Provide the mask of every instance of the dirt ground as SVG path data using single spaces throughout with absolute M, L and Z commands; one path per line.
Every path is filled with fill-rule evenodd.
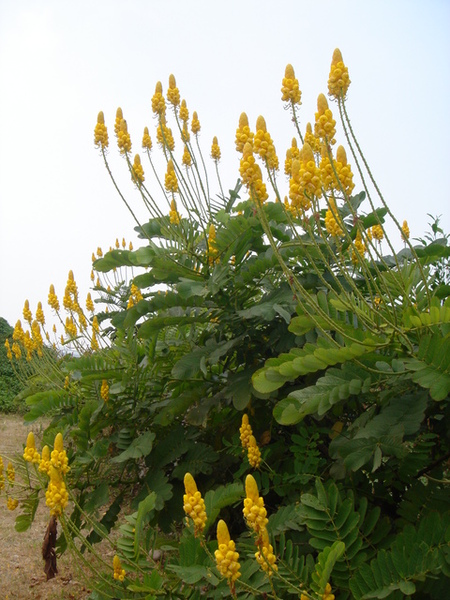
M 58 561 L 58 575 L 47 583 L 43 568 L 41 552 L 42 543 L 49 519 L 49 511 L 45 505 L 45 501 L 41 501 L 33 524 L 27 532 L 17 533 L 14 528 L 15 518 L 20 512 L 20 506 L 14 511 L 7 510 L 4 490 L 0 495 L 0 600 L 85 600 L 90 594 L 81 574 L 74 569 L 69 553 L 65 553 Z M 9 460 L 17 453 L 22 453 L 30 425 L 24 425 L 21 417 L 14 415 L 4 415 L 0 413 L 0 455 L 3 459 L 5 472 Z M 34 425 L 30 428 L 35 432 L 37 448 L 41 448 L 39 426 Z

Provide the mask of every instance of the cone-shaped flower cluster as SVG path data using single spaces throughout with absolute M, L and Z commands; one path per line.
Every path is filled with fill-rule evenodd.
M 337 122 L 333 119 L 332 112 L 329 108 L 327 100 L 324 94 L 320 94 L 317 101 L 318 110 L 315 114 L 315 128 L 314 135 L 326 144 L 335 144 L 336 142 L 334 137 L 336 132 L 335 126 Z
M 144 173 L 139 154 L 136 154 L 134 158 L 134 162 L 131 168 L 132 181 L 139 187 L 145 181 Z
M 173 160 L 169 160 L 167 164 L 167 169 L 165 177 L 165 189 L 169 192 L 174 193 L 178 192 L 178 182 L 176 174 L 174 168 Z
M 170 207 L 169 217 L 170 221 L 171 224 L 176 225 L 180 223 L 180 216 L 178 212 L 176 203 L 175 199 L 172 199 Z
M 190 473 L 186 473 L 184 479 L 185 493 L 183 497 L 183 509 L 187 516 L 187 523 L 192 520 L 194 527 L 194 532 L 196 536 L 202 533 L 207 519 L 205 504 L 200 492 L 198 491 L 196 483 L 193 477 Z
M 94 141 L 95 145 L 103 150 L 107 148 L 109 144 L 108 134 L 104 119 L 104 112 L 100 111 L 97 118 L 97 123 L 94 130 Z
M 214 136 L 211 148 L 211 157 L 212 157 L 214 161 L 218 162 L 220 160 L 221 156 L 221 151 L 218 142 L 218 140 L 216 136 Z
M 130 295 L 128 300 L 127 307 L 128 309 L 132 307 L 138 303 L 139 301 L 143 299 L 142 293 L 141 292 L 139 288 L 133 283 L 131 285 L 130 291 Z
M 256 133 L 253 142 L 253 151 L 261 157 L 266 162 L 267 166 L 270 170 L 277 170 L 279 166 L 279 162 L 276 153 L 273 141 L 266 127 L 266 123 L 263 117 L 259 116 L 256 123 Z
M 24 450 L 23 457 L 25 461 L 32 463 L 40 463 L 40 454 L 36 449 L 35 442 L 35 438 L 33 432 L 29 432 L 27 437 L 26 446 Z
M 107 380 L 103 380 L 101 385 L 100 394 L 101 397 L 106 403 L 109 399 L 109 386 Z
M 301 92 L 299 88 L 299 84 L 298 80 L 295 76 L 294 68 L 291 64 L 287 64 L 285 71 L 285 76 L 282 81 L 282 86 L 281 90 L 282 94 L 282 101 L 291 103 L 292 105 L 296 104 L 301 105 Z
M 329 96 L 333 99 L 345 99 L 348 88 L 351 83 L 349 77 L 348 70 L 343 61 L 342 55 L 339 49 L 335 49 L 333 54 L 329 77 L 328 86 Z
M 126 573 L 122 566 L 120 559 L 116 554 L 113 559 L 113 575 L 114 579 L 123 582 L 125 577 Z
M 234 583 L 241 575 L 240 570 L 239 555 L 235 548 L 235 542 L 231 540 L 227 525 L 224 520 L 219 520 L 217 527 L 217 536 L 218 548 L 215 552 L 215 556 L 217 567 L 220 573 L 228 580 L 232 594 L 234 593 Z
M 244 149 L 245 144 L 249 141 L 252 146 L 254 135 L 250 129 L 247 114 L 243 112 L 240 116 L 238 129 L 236 130 L 235 143 L 237 151 L 242 153 Z

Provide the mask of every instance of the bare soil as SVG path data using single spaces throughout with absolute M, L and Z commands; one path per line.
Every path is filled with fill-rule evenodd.
M 47 582 L 43 569 L 43 562 L 41 552 L 43 539 L 49 520 L 49 512 L 44 500 L 40 502 L 35 519 L 30 529 L 21 533 L 16 532 L 14 527 L 16 517 L 20 512 L 20 506 L 13 511 L 7 510 L 4 490 L 0 495 L 0 600 L 85 600 L 89 594 L 88 586 L 83 580 L 83 573 L 77 569 L 69 553 L 65 553 L 58 561 L 58 575 Z M 22 454 L 27 435 L 30 428 L 29 424 L 24 425 L 21 416 L 0 414 L 0 456 L 2 456 L 5 470 L 9 460 L 13 460 L 17 453 Z M 35 435 L 37 448 L 40 448 L 40 427 L 35 425 L 31 427 Z

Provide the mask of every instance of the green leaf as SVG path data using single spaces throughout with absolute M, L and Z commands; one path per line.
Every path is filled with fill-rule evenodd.
M 131 443 L 126 450 L 125 450 L 120 454 L 112 459 L 111 458 L 112 462 L 120 463 L 132 459 L 137 459 L 148 455 L 152 450 L 153 446 L 153 442 L 156 436 L 154 432 L 145 432 L 145 433 L 134 439 Z
M 136 559 L 139 555 L 141 537 L 143 532 L 144 520 L 149 513 L 155 509 L 156 503 L 156 492 L 151 492 L 145 499 L 139 502 L 135 525 L 134 548 L 134 553 Z

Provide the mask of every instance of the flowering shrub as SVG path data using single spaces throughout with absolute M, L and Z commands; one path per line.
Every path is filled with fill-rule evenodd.
M 141 155 L 131 155 L 132 138 L 121 108 L 117 110 L 113 133 L 136 194 L 149 213 L 149 221 L 142 224 L 114 178 L 108 159 L 110 139 L 103 112 L 99 113 L 93 138 L 113 183 L 132 214 L 142 246 L 136 250 L 123 244 L 92 256 L 98 312 L 90 295 L 81 310 L 74 276 L 70 272 L 63 299 L 65 336 L 61 342 L 77 349 L 72 355 L 56 350 L 44 388 L 27 398 L 29 422 L 49 414 L 53 416 L 43 442 L 47 443 L 60 431 L 68 442 L 67 455 L 55 438 L 53 451 L 43 448 L 40 460 L 31 439 L 25 450 L 40 477 L 48 476 L 47 503 L 64 528 L 64 542 L 82 558 L 74 537 L 102 564 L 95 543 L 106 539 L 114 548 L 115 560 L 93 574 L 93 600 L 106 597 L 145 598 L 255 597 L 333 599 L 335 589 L 339 598 L 444 597 L 449 569 L 448 445 L 450 373 L 450 292 L 440 263 L 450 255 L 446 237 L 412 245 L 407 223 L 400 225 L 386 202 L 366 162 L 347 113 L 350 78 L 339 50 L 333 56 L 328 86 L 331 107 L 324 94 L 319 94 L 314 122 L 301 127 L 299 116 L 302 93 L 292 65 L 287 65 L 281 95 L 295 131 L 281 177 L 276 143 L 261 115 L 253 132 L 245 113 L 240 116 L 234 140 L 240 157 L 238 183 L 225 195 L 219 169 L 223 158 L 216 136 L 209 149 L 215 180 L 211 179 L 200 146 L 201 123 L 196 112 L 190 113 L 171 75 L 166 97 L 159 81 L 151 102 L 163 172 L 158 170 L 149 126 L 144 127 Z M 44 360 L 41 306 L 34 317 L 26 303 L 23 314 L 27 327 L 17 324 L 9 348 L 11 361 Z M 19 523 L 30 524 L 38 495 L 25 501 Z M 47 300 L 58 315 L 62 309 L 53 287 Z M 341 123 L 346 149 L 337 143 L 337 116 Z M 398 229 L 396 241 L 387 236 L 388 224 Z M 115 526 L 120 534 L 114 542 L 108 535 Z

